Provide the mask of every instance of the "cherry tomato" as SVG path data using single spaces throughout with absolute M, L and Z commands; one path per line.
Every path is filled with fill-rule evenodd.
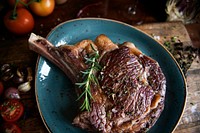
M 2 82 L 0 80 L 0 95 L 3 93 L 4 87 Z
M 4 23 L 7 29 L 11 32 L 18 35 L 26 34 L 32 31 L 34 27 L 34 19 L 32 15 L 27 9 L 23 8 L 17 8 L 16 13 L 16 18 L 11 18 L 12 12 L 13 11 L 8 12 L 5 16 L 4 19 Z
M 7 122 L 14 122 L 16 121 L 23 115 L 24 109 L 23 105 L 19 100 L 15 99 L 10 99 L 8 100 L 3 102 L 1 106 L 1 115 L 3 119 Z
M 23 7 L 25 6 L 21 3 L 23 3 L 27 4 L 28 2 L 28 0 L 19 0 L 18 5 L 17 3 L 17 7 Z M 8 0 L 8 2 L 10 6 L 14 7 L 16 0 Z
M 32 11 L 34 13 L 39 16 L 46 16 L 50 15 L 53 11 L 55 6 L 55 0 L 35 0 L 37 1 L 30 4 L 30 8 Z
M 2 132 L 5 133 L 22 133 L 21 129 L 15 124 L 13 123 L 4 123 L 1 129 Z

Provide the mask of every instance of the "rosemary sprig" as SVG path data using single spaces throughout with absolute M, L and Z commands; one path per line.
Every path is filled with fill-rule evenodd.
M 88 58 L 86 56 L 85 58 L 86 62 L 84 63 L 88 64 L 89 68 L 84 71 L 81 71 L 81 72 L 83 75 L 83 80 L 84 78 L 83 82 L 79 83 L 76 83 L 76 86 L 77 84 L 79 88 L 84 89 L 84 90 L 80 96 L 79 96 L 77 100 L 80 100 L 84 95 L 84 100 L 81 106 L 80 105 L 80 109 L 83 111 L 84 110 L 90 111 L 90 99 L 92 98 L 91 91 L 91 84 L 94 83 L 98 85 L 99 85 L 98 80 L 95 75 L 95 72 L 100 70 L 101 68 L 101 67 L 98 63 L 99 53 L 93 46 L 91 43 L 92 50 L 93 48 L 94 53 L 90 54 Z

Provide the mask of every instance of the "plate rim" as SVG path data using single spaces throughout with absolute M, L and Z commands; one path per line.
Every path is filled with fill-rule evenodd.
M 185 93 L 184 100 L 184 104 L 182 108 L 181 114 L 172 131 L 172 133 L 175 131 L 184 113 L 186 105 L 187 100 L 188 90 L 186 78 L 181 68 L 178 63 L 174 57 L 164 46 L 164 45 L 159 42 L 151 36 L 145 32 L 138 28 L 132 25 L 128 24 L 127 23 L 112 19 L 104 18 L 86 17 L 88 18 L 78 18 L 67 20 L 63 22 L 60 23 L 52 28 L 48 33 L 46 37 L 47 38 L 49 37 L 52 32 L 53 31 L 58 27 L 67 23 L 78 21 L 84 20 L 88 20 L 105 21 L 112 22 L 120 24 L 127 26 L 144 34 L 158 43 L 169 55 L 172 58 L 176 65 L 179 71 L 182 76 L 184 85 L 184 95 Z M 40 60 L 42 56 L 40 55 L 38 55 L 36 63 L 35 72 L 35 79 L 34 77 L 35 83 L 34 82 L 35 88 L 35 96 L 38 109 L 40 116 L 46 128 L 50 133 L 52 132 L 45 119 L 42 113 L 40 106 L 38 95 L 37 91 L 38 89 L 36 85 L 36 81 L 38 76 L 38 69 Z

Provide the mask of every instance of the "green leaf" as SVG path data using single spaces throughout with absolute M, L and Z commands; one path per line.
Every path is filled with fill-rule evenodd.
M 90 111 L 90 99 L 92 99 L 91 88 L 90 88 L 92 83 L 95 84 L 99 85 L 97 77 L 93 74 L 101 69 L 101 67 L 98 63 L 98 58 L 100 57 L 98 52 L 91 43 L 91 46 L 94 51 L 94 53 L 90 54 L 89 57 L 85 57 L 83 58 L 87 61 L 84 62 L 88 65 L 89 65 L 88 69 L 84 70 L 86 71 L 81 71 L 82 75 L 83 73 L 83 78 L 84 78 L 83 82 L 79 83 L 75 83 L 79 88 L 83 89 L 83 91 L 81 95 L 79 96 L 77 100 L 80 100 L 83 96 L 84 98 L 84 100 L 81 106 L 80 105 L 80 109 L 83 111 L 84 110 Z

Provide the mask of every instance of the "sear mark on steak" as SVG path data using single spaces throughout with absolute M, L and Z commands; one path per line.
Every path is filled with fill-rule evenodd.
M 29 44 L 30 49 L 40 54 L 50 60 L 62 70 L 70 78 L 73 83 L 80 82 L 82 79 L 80 71 L 87 69 L 84 58 L 94 51 L 92 49 L 90 43 L 100 52 L 100 57 L 99 62 L 103 69 L 96 74 L 99 81 L 99 86 L 91 85 L 91 92 L 93 99 L 91 99 L 91 109 L 89 112 L 85 111 L 79 113 L 73 120 L 73 124 L 83 129 L 93 132 L 115 133 L 130 132 L 132 133 L 137 132 L 144 132 L 154 125 L 164 108 L 164 101 L 166 89 L 166 80 L 158 63 L 151 58 L 145 55 L 130 42 L 126 42 L 119 46 L 115 44 L 105 35 L 99 35 L 94 42 L 91 40 L 84 40 L 74 45 L 64 45 L 59 47 L 55 47 L 44 38 L 32 34 L 29 40 Z M 81 94 L 80 90 L 76 93 Z

